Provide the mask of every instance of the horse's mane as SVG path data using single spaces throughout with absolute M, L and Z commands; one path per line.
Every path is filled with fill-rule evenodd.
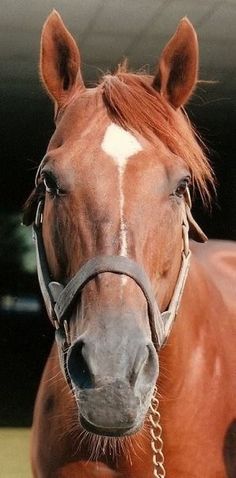
M 114 75 L 109 74 L 102 76 L 101 85 L 103 100 L 112 119 L 122 127 L 129 130 L 135 130 L 151 141 L 156 136 L 175 154 L 183 159 L 191 173 L 193 185 L 198 187 L 202 199 L 208 202 L 210 198 L 209 185 L 214 186 L 214 174 L 204 152 L 204 145 L 192 126 L 184 109 L 174 110 L 160 93 L 152 87 L 153 77 L 144 73 L 131 73 L 126 71 L 126 66 L 122 65 Z

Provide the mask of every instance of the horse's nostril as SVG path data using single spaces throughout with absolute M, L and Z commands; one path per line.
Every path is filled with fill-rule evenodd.
M 73 345 L 69 353 L 67 366 L 69 375 L 72 381 L 78 388 L 83 389 L 92 388 L 92 380 L 91 373 L 89 369 L 88 365 L 83 355 L 83 349 L 85 345 L 84 342 L 80 340 Z
M 140 385 L 141 380 L 145 385 L 145 382 L 149 383 L 154 380 L 157 375 L 158 371 L 158 361 L 156 352 L 153 344 L 147 344 L 146 346 L 142 346 L 138 349 L 132 372 L 130 376 L 130 384 L 133 386 Z

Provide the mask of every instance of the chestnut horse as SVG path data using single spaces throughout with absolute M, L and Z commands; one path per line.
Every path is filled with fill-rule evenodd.
M 235 272 L 236 246 L 229 242 L 210 241 L 206 244 L 188 243 L 188 237 L 205 243 L 206 237 L 191 216 L 189 186 L 198 188 L 204 201 L 209 202 L 209 189 L 213 184 L 213 174 L 198 139 L 183 109 L 196 86 L 198 69 L 198 44 L 194 28 L 186 18 L 181 21 L 176 32 L 164 49 L 154 76 L 128 72 L 126 63 L 120 66 L 114 75 L 104 75 L 97 87 L 87 89 L 82 80 L 79 49 L 57 13 L 52 11 L 42 30 L 40 67 L 42 80 L 55 105 L 55 130 L 36 177 L 36 186 L 26 205 L 25 224 L 34 223 L 39 281 L 49 316 L 56 329 L 56 343 L 53 347 L 42 378 L 35 407 L 32 437 L 32 475 L 37 478 L 91 478 L 95 477 L 148 478 L 155 477 L 182 478 L 220 478 L 236 476 L 235 450 L 236 416 L 236 366 L 235 349 L 236 339 Z

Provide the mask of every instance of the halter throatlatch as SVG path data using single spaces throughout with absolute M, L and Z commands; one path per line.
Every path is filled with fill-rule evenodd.
M 88 260 L 78 271 L 66 285 L 51 280 L 43 241 L 42 232 L 43 211 L 44 205 L 43 201 L 39 202 L 33 229 L 36 249 L 37 272 L 41 290 L 49 317 L 56 329 L 60 332 L 66 346 L 70 346 L 68 319 L 73 306 L 86 284 L 98 275 L 102 273 L 108 272 L 125 275 L 133 279 L 143 292 L 147 302 L 149 320 L 153 343 L 158 351 L 166 341 L 169 335 L 178 311 L 190 265 L 191 252 L 189 248 L 189 224 L 197 227 L 198 239 L 205 243 L 206 237 L 191 216 L 190 208 L 191 204 L 189 194 L 184 204 L 182 219 L 182 235 L 183 245 L 181 266 L 173 294 L 168 309 L 161 313 L 155 298 L 150 280 L 145 271 L 138 263 L 128 257 L 112 255 L 106 255 L 96 256 Z

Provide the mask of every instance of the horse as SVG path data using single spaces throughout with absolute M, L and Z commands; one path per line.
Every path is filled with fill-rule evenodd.
M 198 190 L 205 204 L 209 204 L 214 186 L 214 174 L 207 158 L 203 144 L 187 116 L 184 107 L 194 92 L 198 79 L 198 40 L 193 26 L 186 17 L 181 20 L 176 31 L 163 50 L 153 76 L 144 71 L 132 72 L 125 61 L 119 65 L 115 73 L 105 73 L 95 87 L 86 88 L 81 73 L 79 48 L 57 12 L 53 11 L 44 23 L 41 40 L 40 69 L 42 82 L 55 106 L 55 130 L 36 175 L 35 187 L 26 203 L 24 215 L 25 225 L 33 224 L 39 282 L 49 317 L 55 329 L 55 340 L 43 374 L 36 401 L 33 420 L 31 452 L 33 476 L 37 478 L 116 478 L 174 478 L 223 478 L 236 476 L 235 449 L 236 417 L 236 365 L 235 350 L 236 328 L 235 282 L 236 248 L 233 242 L 212 240 L 206 243 L 206 236 L 192 216 L 190 191 Z

